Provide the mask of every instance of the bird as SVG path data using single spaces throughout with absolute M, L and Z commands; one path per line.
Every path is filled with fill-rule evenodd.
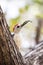
M 26 20 L 28 21 L 24 21 L 20 26 L 20 24 L 16 24 L 13 29 L 13 33 L 11 33 L 12 36 L 14 40 L 20 51 L 20 52 L 24 54 L 24 50 L 25 51 L 22 46 L 22 44 L 26 44 L 25 46 L 27 49 L 26 45 L 27 47 L 28 43 L 26 40 L 27 39 L 22 39 L 26 37 L 23 36 L 23 32 L 21 32 L 22 28 L 27 24 L 30 22 L 31 23 L 33 22 L 30 20 Z M 23 29 L 23 31 L 24 31 L 24 30 Z M 24 32 L 24 34 L 25 34 L 25 33 Z M 23 51 L 22 52 L 22 50 L 23 50 Z
M 13 29 L 13 31 L 15 32 L 11 33 L 12 37 L 16 34 L 20 32 L 20 31 L 23 27 L 24 26 L 29 22 L 33 22 L 29 20 L 28 20 L 24 22 L 20 25 L 21 24 L 16 24 Z

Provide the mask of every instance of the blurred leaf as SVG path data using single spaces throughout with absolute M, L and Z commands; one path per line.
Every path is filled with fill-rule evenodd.
M 20 13 L 24 13 L 25 11 L 25 9 L 24 8 L 20 8 L 19 11 Z
M 29 5 L 26 5 L 25 8 L 25 10 L 28 10 L 29 9 Z
M 43 5 L 43 0 L 33 0 L 34 2 L 39 4 L 42 5 Z
M 22 13 L 23 13 L 28 10 L 29 6 L 30 5 L 26 5 L 25 7 L 19 9 L 19 12 Z
M 43 18 L 43 14 L 38 14 L 37 16 L 36 14 L 36 18 Z

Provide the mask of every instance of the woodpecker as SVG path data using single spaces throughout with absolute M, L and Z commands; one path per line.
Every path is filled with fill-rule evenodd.
M 29 20 L 28 20 L 24 22 L 20 25 L 21 24 L 16 24 L 13 29 L 13 31 L 15 32 L 11 33 L 12 37 L 16 34 L 19 33 L 23 26 L 24 26 L 29 22 L 33 22 Z
M 12 37 L 19 49 L 19 50 L 21 53 L 23 56 L 25 53 L 25 51 L 21 49 L 25 49 L 24 48 L 22 45 L 22 44 L 25 46 L 30 44 L 26 41 L 25 37 L 26 38 L 28 37 L 24 36 L 23 37 L 23 32 L 25 36 L 25 30 L 21 29 L 29 22 L 32 22 L 29 20 L 27 21 L 26 21 L 20 25 L 21 24 L 16 24 L 13 29 L 14 32 L 12 33 Z M 25 44 L 26 45 L 24 45 L 24 44 Z M 27 48 L 27 47 L 26 46 L 26 48 Z M 24 54 L 22 54 L 22 53 L 23 53 Z

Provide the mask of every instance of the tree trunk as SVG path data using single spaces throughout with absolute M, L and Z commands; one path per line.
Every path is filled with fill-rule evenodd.
M 43 25 L 43 19 L 41 18 L 39 18 L 38 23 L 38 25 L 36 31 L 36 39 L 35 37 L 36 44 L 40 44 L 39 43 L 40 39 L 39 41 L 41 33 L 41 28 Z
M 23 59 L 21 55 L 17 46 L 11 36 L 11 34 L 8 27 L 5 17 L 1 8 L 0 6 L 0 65 L 24 65 Z

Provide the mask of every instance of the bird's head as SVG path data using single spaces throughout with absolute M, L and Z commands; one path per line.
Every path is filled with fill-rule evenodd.
M 14 33 L 18 33 L 19 32 L 21 28 L 20 24 L 16 24 L 13 29 Z
M 21 24 L 16 24 L 13 29 L 14 33 L 16 33 L 20 32 L 21 28 L 27 24 L 29 22 L 33 22 L 29 20 L 27 22 L 26 20 L 23 24 L 19 25 Z

